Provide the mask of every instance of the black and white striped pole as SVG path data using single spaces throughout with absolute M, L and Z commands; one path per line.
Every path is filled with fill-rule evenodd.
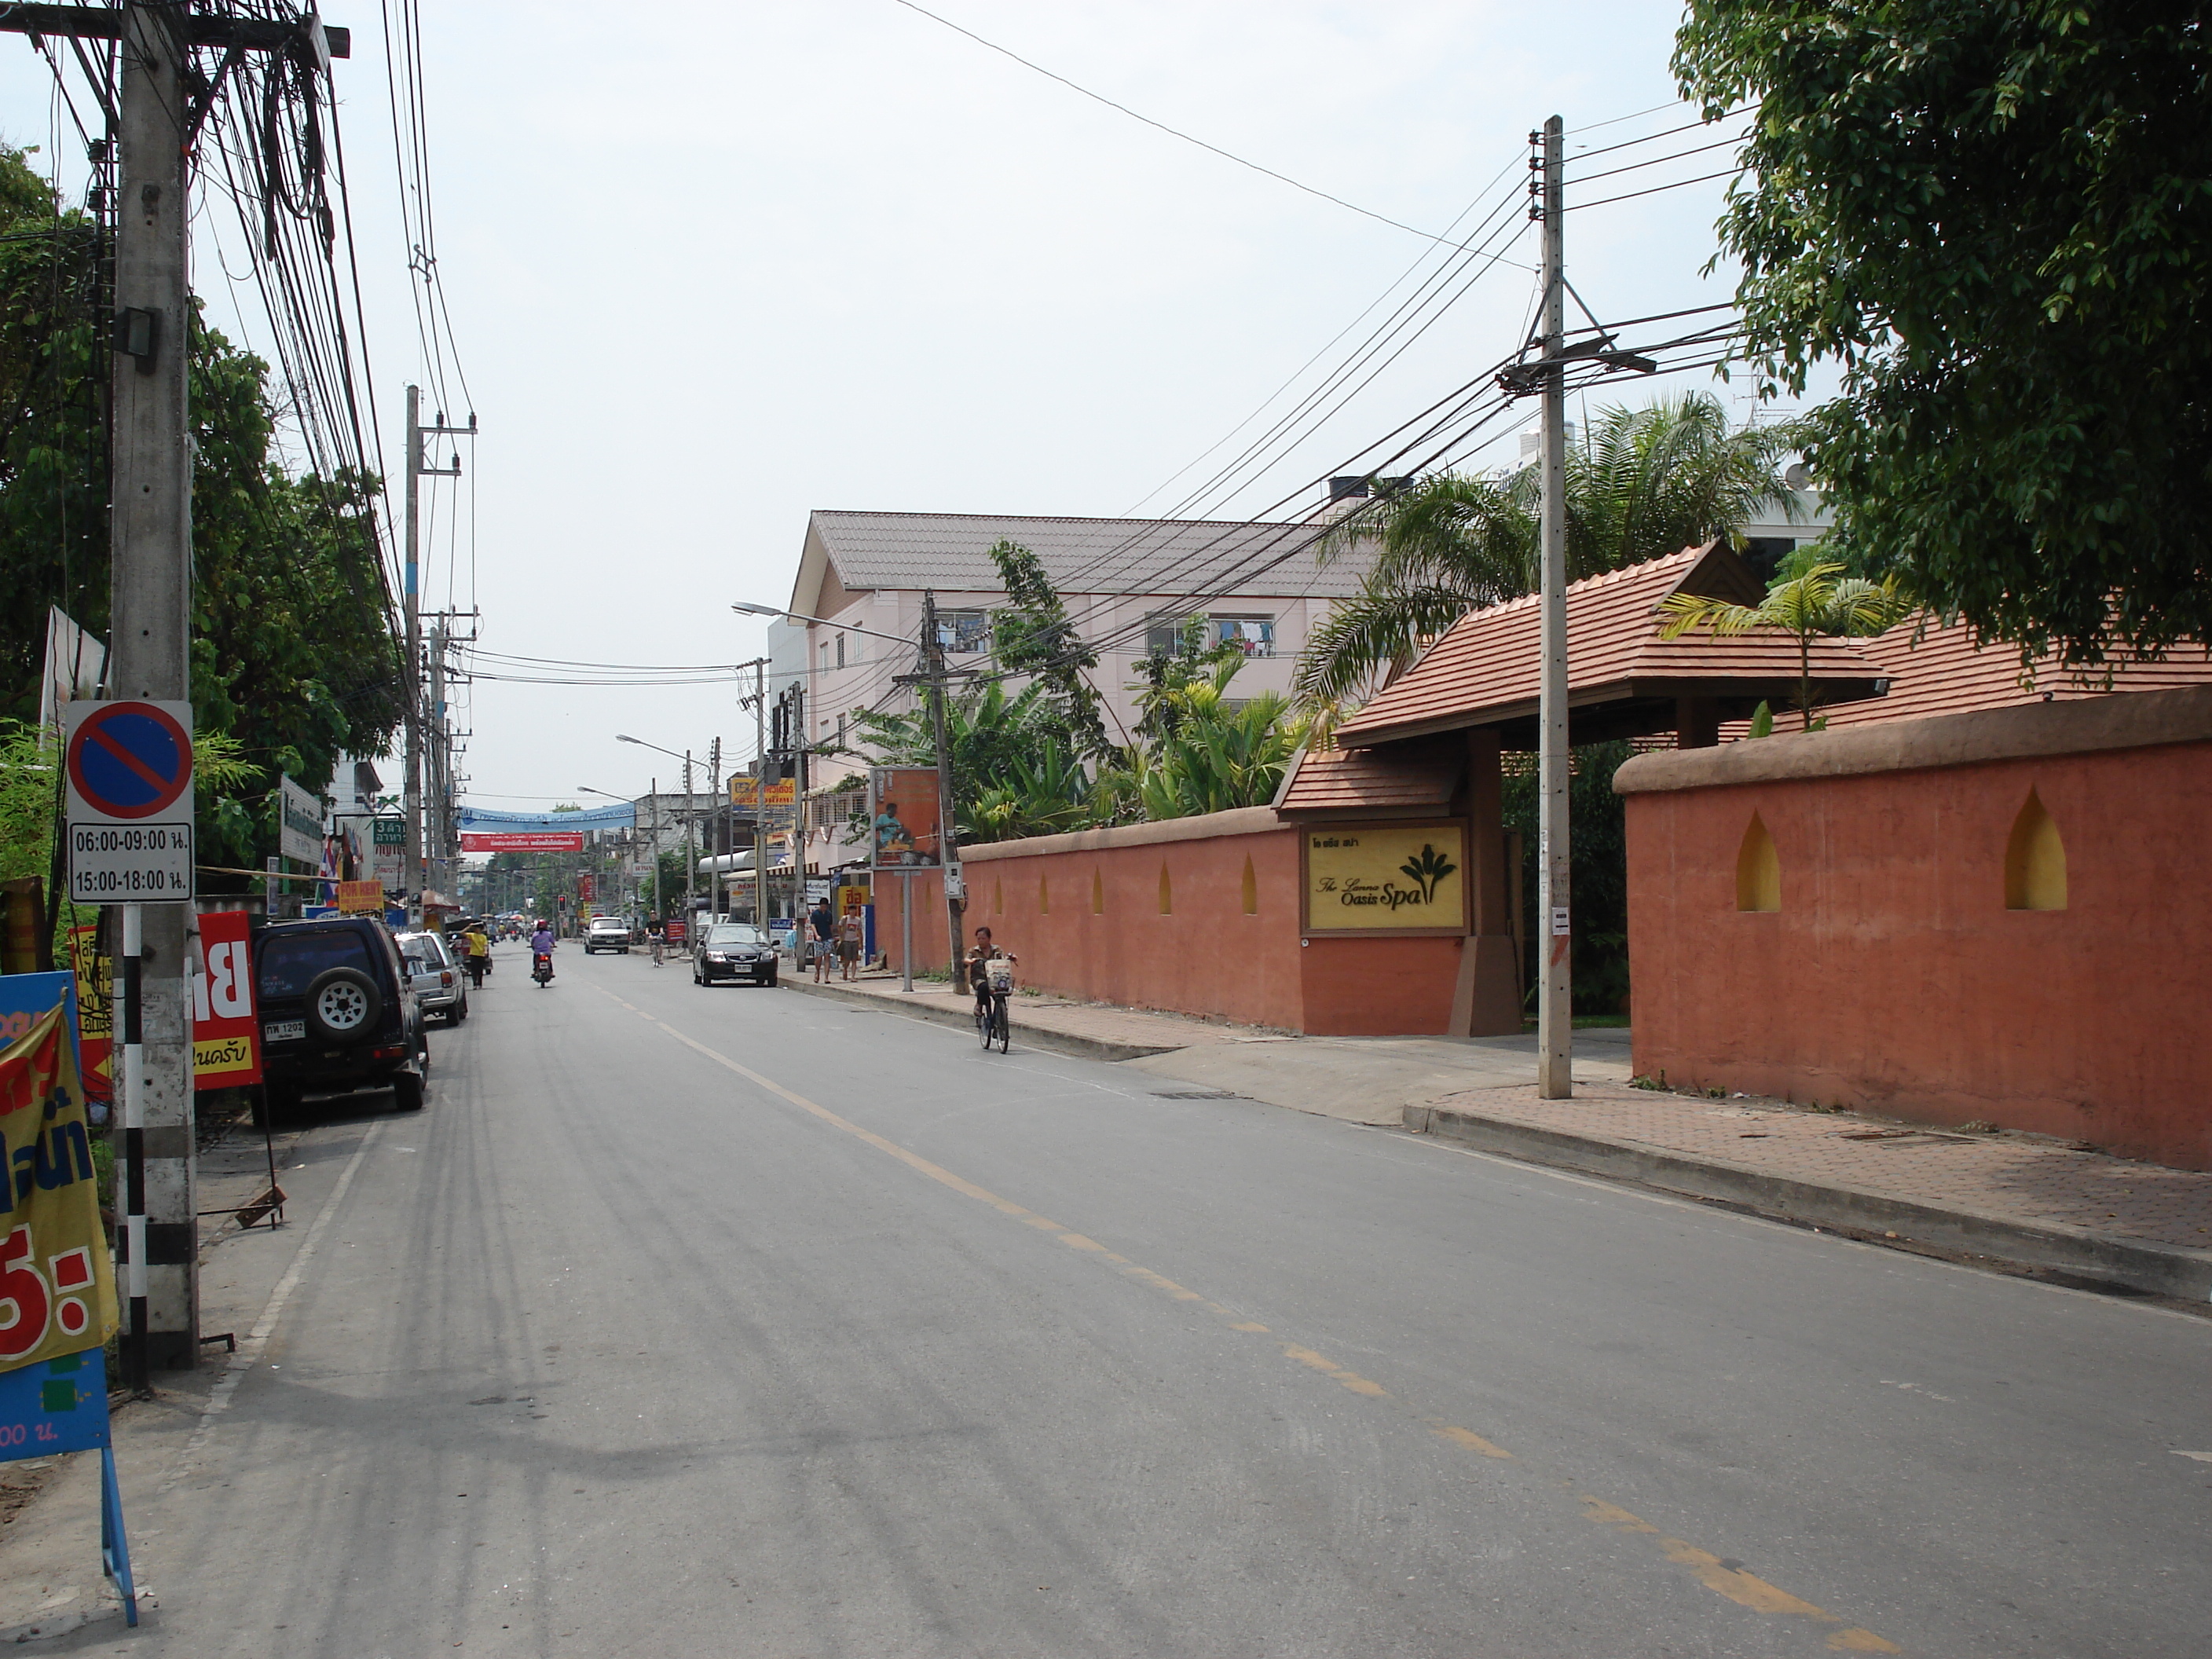
M 122 936 L 120 1043 L 122 1158 L 120 1166 L 123 1222 L 121 1231 L 129 1309 L 128 1327 L 122 1349 L 126 1380 L 132 1390 L 143 1390 L 149 1382 L 147 1249 L 147 1205 L 144 1144 L 145 1069 L 142 995 L 143 946 L 143 907 L 136 902 L 121 905 Z

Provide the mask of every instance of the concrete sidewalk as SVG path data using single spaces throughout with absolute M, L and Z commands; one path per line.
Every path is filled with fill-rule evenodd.
M 1577 1030 L 1573 1100 L 1539 1101 L 1533 1086 L 1534 1038 L 1311 1038 L 1172 1015 L 1022 995 L 1013 1005 L 1015 1038 L 1031 1046 L 1121 1063 L 1168 1082 L 1370 1125 L 1434 1134 L 1480 1150 L 1615 1179 L 1887 1243 L 1960 1255 L 2051 1276 L 2203 1303 L 2212 1297 L 2212 1175 L 2129 1162 L 2036 1136 L 1946 1130 L 1741 1097 L 1723 1100 L 1632 1087 L 1627 1030 Z M 969 998 L 924 981 L 905 994 L 894 977 L 822 986 L 787 979 L 796 990 L 967 1029 L 972 1027 Z

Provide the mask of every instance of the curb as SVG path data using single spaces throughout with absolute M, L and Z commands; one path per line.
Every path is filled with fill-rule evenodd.
M 1632 1143 L 1613 1142 L 1430 1106 L 1407 1106 L 1403 1119 L 1407 1132 L 1437 1135 L 1483 1151 L 1694 1198 L 1732 1204 L 1762 1216 L 1868 1237 L 1878 1243 L 1888 1231 L 1910 1243 L 2065 1273 L 2136 1291 L 2200 1303 L 2212 1298 L 2212 1254 L 2117 1239 L 2056 1224 L 2033 1224 L 1966 1211 L 1951 1210 L 1736 1168 Z
M 1115 1062 L 1173 1052 L 1188 1045 L 1123 1043 L 1061 1032 L 1011 1018 L 1012 1034 L 1031 1047 L 1074 1057 Z M 902 1018 L 945 1026 L 973 1035 L 975 1026 L 966 1011 L 891 1000 L 883 996 L 846 989 L 838 985 L 781 978 L 781 988 Z

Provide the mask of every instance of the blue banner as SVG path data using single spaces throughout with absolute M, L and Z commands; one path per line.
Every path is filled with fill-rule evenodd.
M 531 830 L 588 832 L 630 829 L 635 826 L 636 809 L 633 804 L 624 803 L 571 811 L 523 812 L 501 811 L 464 806 L 459 811 L 459 828 L 463 832 Z

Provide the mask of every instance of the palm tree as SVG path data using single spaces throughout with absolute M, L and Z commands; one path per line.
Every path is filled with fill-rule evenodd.
M 1402 673 L 1425 645 L 1467 611 L 1534 592 L 1540 548 L 1540 468 L 1528 466 L 1498 476 L 1437 473 L 1345 517 L 1321 547 L 1326 559 L 1365 539 L 1379 543 L 1379 555 L 1359 592 L 1313 633 L 1300 659 L 1294 687 L 1302 701 L 1325 718 L 1337 705 Z M 1778 465 L 1794 447 L 1793 429 L 1784 426 L 1729 428 L 1723 406 L 1710 393 L 1692 392 L 1638 409 L 1607 407 L 1566 459 L 1567 565 L 1571 581 L 1725 538 L 1768 501 L 1779 500 L 1793 518 L 1800 509 Z
M 1824 635 L 1867 636 L 1887 629 L 1917 608 L 1893 574 L 1879 583 L 1844 574 L 1846 567 L 1839 562 L 1819 562 L 1808 565 L 1800 574 L 1777 581 L 1759 605 L 1747 606 L 1710 597 L 1675 592 L 1661 603 L 1662 639 L 1673 640 L 1692 629 L 1704 628 L 1717 635 L 1739 635 L 1766 628 L 1783 629 L 1795 635 L 1799 646 L 1801 670 L 1799 703 L 1802 731 L 1813 730 L 1809 655 L 1812 639 Z

